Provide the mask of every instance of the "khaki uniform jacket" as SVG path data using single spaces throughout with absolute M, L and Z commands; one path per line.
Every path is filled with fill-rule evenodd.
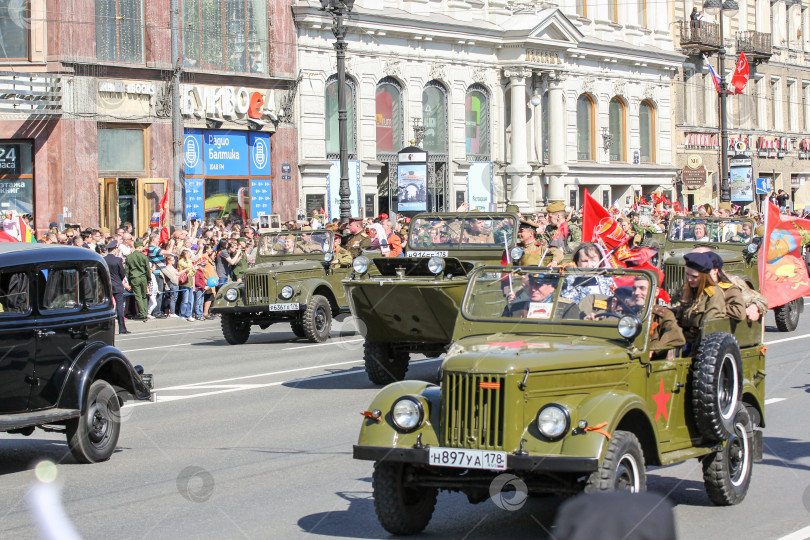
M 692 352 L 695 352 L 694 346 L 696 345 L 699 338 L 704 320 L 726 317 L 726 305 L 724 295 L 716 288 L 712 286 L 708 286 L 698 298 L 689 303 L 683 301 L 678 308 L 676 314 L 679 324 L 683 330 L 685 338 L 692 346 Z M 683 292 L 680 297 L 683 298 Z M 688 287 L 687 283 L 684 287 Z
M 522 242 L 517 244 L 524 248 L 524 254 L 518 262 L 518 266 L 547 266 L 553 261 L 559 264 L 563 261 L 564 255 L 561 249 L 557 247 L 549 247 L 547 252 L 545 244 L 535 243 L 525 247 Z M 546 253 L 541 265 L 540 259 L 544 252 Z
M 756 305 L 760 313 L 761 318 L 765 316 L 768 310 L 768 302 L 762 294 L 748 286 L 748 285 L 742 277 L 735 275 L 728 275 L 729 278 L 733 284 L 740 288 L 744 305 L 746 308 L 750 305 Z
M 663 306 L 654 306 L 652 310 L 652 315 L 650 331 L 650 348 L 656 349 L 682 347 L 686 342 L 682 331 L 672 310 Z
M 350 252 L 346 249 L 341 246 L 337 246 L 335 249 L 335 257 L 332 264 L 339 267 L 351 267 L 353 259 Z
M 364 232 L 361 232 L 350 237 L 345 243 L 346 248 L 350 253 L 353 259 L 358 257 L 363 249 L 370 248 L 372 242 L 370 237 Z
M 723 290 L 726 304 L 726 312 L 729 317 L 738 321 L 745 321 L 746 319 L 745 305 L 740 288 L 732 283 L 725 282 L 721 282 L 717 285 Z
M 232 267 L 232 272 L 234 279 L 243 279 L 245 273 L 248 268 L 248 264 L 247 257 L 244 250 L 241 250 L 242 254 L 237 264 Z
M 462 243 L 483 244 L 494 243 L 494 237 L 492 233 L 488 233 L 472 234 L 465 230 L 462 236 Z
M 151 273 L 149 260 L 141 251 L 136 249 L 126 257 L 126 274 L 129 281 L 141 280 L 148 281 L 150 272 Z

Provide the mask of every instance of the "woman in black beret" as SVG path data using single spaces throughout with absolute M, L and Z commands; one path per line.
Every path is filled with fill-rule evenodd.
M 681 302 L 676 311 L 676 316 L 679 324 L 683 329 L 687 344 L 687 354 L 695 354 L 702 329 L 703 322 L 710 319 L 726 317 L 726 306 L 723 292 L 712 278 L 710 272 L 714 266 L 713 258 L 707 253 L 690 253 L 684 256 L 686 267 L 686 280 L 680 298 Z

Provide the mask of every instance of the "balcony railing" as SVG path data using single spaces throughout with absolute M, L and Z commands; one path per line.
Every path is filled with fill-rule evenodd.
M 742 31 L 737 33 L 736 42 L 736 48 L 737 52 L 745 52 L 747 56 L 760 60 L 769 58 L 772 54 L 772 43 L 771 34 L 753 31 Z
M 721 45 L 721 40 L 719 28 L 719 24 L 702 21 L 690 21 L 680 21 L 680 44 L 682 49 L 695 51 L 697 53 L 718 49 Z

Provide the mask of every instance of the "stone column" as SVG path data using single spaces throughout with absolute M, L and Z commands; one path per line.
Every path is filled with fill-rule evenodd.
M 549 140 L 549 163 L 545 167 L 545 173 L 549 180 L 547 191 L 549 202 L 558 201 L 565 201 L 564 180 L 568 170 L 566 162 L 566 146 L 567 130 L 565 122 L 565 106 L 563 97 L 563 82 L 568 77 L 566 73 L 558 71 L 547 74 L 549 98 L 548 100 L 549 120 L 548 136 Z
M 528 176 L 531 171 L 527 158 L 526 105 L 526 78 L 531 75 L 531 70 L 519 66 L 504 69 L 504 75 L 510 79 L 511 87 L 511 144 L 510 163 L 506 168 L 506 173 L 510 175 L 511 183 L 510 203 L 516 205 L 523 211 L 529 211 L 533 209 L 529 203 L 527 186 Z

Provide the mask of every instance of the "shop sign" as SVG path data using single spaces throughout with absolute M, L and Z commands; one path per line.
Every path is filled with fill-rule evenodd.
M 273 89 L 264 91 L 239 87 L 225 86 L 221 87 L 194 85 L 181 85 L 181 113 L 187 117 L 194 116 L 200 118 L 227 119 L 251 119 L 262 123 L 262 118 L 267 117 L 275 122 L 278 118 L 275 108 L 275 94 Z
M 759 157 L 776 158 L 774 157 L 784 158 L 787 152 L 792 150 L 791 138 L 785 137 L 780 138 L 774 137 L 760 137 L 758 155 Z
M 791 178 L 791 187 L 794 188 L 798 189 L 804 186 L 806 180 L 804 176 L 800 176 L 792 175 Z
M 249 141 L 251 160 L 250 168 L 252 176 L 270 176 L 272 170 L 271 166 L 270 147 L 270 135 L 265 133 L 249 132 Z
M 248 132 L 224 130 L 203 130 L 204 170 L 206 175 L 217 176 L 249 176 L 248 143 Z
M 798 145 L 799 149 L 798 156 L 799 159 L 810 159 L 810 139 L 802 139 L 798 141 Z
M 695 168 L 686 167 L 682 170 L 682 174 L 681 178 L 685 187 L 694 189 L 702 187 L 705 184 L 707 176 L 707 172 L 704 166 L 700 165 L 699 167 Z
M 203 175 L 203 155 L 202 130 L 186 129 L 184 135 L 184 153 L 185 175 Z
M 152 96 L 156 94 L 156 87 L 155 83 L 141 82 L 111 81 L 100 80 L 98 83 L 98 93 L 104 93 L 125 94 L 135 96 L 142 96 L 140 95 Z
M 469 197 L 470 210 L 478 210 L 484 212 L 488 211 L 493 198 L 492 164 L 488 162 L 475 162 L 471 164 L 470 169 L 467 175 L 467 182 Z
M 185 181 L 185 211 L 187 220 L 198 219 L 204 222 L 204 209 L 203 178 L 186 178 Z
M 689 149 L 710 149 L 714 150 L 719 148 L 718 141 L 718 135 L 710 133 L 685 133 L 685 139 L 684 146 Z
M 266 180 L 251 180 L 250 190 L 251 202 L 251 219 L 257 219 L 260 214 L 272 214 L 272 181 L 268 179 Z
M 12 175 L 16 176 L 21 173 L 20 150 L 20 144 L 0 144 L 0 175 Z

